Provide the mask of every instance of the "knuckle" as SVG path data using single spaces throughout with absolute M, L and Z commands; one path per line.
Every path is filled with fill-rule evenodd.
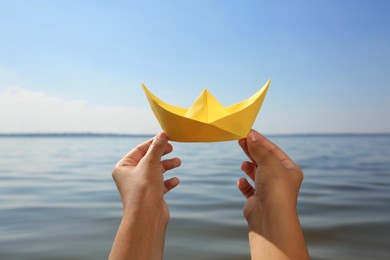
M 265 150 L 263 150 L 261 146 L 257 147 L 253 147 L 255 148 L 251 151 L 251 155 L 256 162 L 259 163 L 264 162 L 269 160 L 269 153 Z
M 111 174 L 113 179 L 115 180 L 120 170 L 120 167 L 116 165 L 115 165 L 113 169 L 112 168 L 112 173 Z
M 298 178 L 300 182 L 302 182 L 304 178 L 304 174 L 302 170 L 299 168 L 297 170 L 297 178 Z
M 270 147 L 266 149 L 268 152 L 268 153 L 272 154 L 276 154 L 275 153 L 277 149 L 276 147 Z

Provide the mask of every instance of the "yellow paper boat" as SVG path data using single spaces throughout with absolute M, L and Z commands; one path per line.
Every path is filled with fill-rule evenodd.
M 142 85 L 151 107 L 162 128 L 170 140 L 180 142 L 213 142 L 233 140 L 237 140 L 246 137 L 250 130 L 262 105 L 270 83 L 269 79 L 266 84 L 256 93 L 248 99 L 233 105 L 226 107 L 220 104 L 216 98 L 205 88 L 189 109 L 179 107 L 170 105 L 164 102 L 151 93 L 143 83 Z

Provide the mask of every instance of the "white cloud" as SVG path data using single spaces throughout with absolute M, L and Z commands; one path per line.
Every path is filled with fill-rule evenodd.
M 58 97 L 49 96 L 40 92 L 35 92 L 17 87 L 10 87 L 0 91 L 0 133 L 52 132 L 98 132 L 121 133 L 156 133 L 160 128 L 149 108 L 141 109 L 137 108 L 125 107 L 94 106 L 83 100 L 68 101 Z
M 136 134 L 153 134 L 161 130 L 149 106 L 142 108 L 133 107 L 95 106 L 84 100 L 65 100 L 59 97 L 50 96 L 44 93 L 32 91 L 17 87 L 9 87 L 0 91 L 0 133 L 63 132 L 123 133 Z M 360 113 L 359 121 L 349 110 L 325 109 L 292 109 L 279 106 L 271 101 L 266 101 L 266 106 L 262 108 L 253 127 L 264 133 L 295 133 L 338 132 L 384 132 L 390 128 L 388 122 L 367 112 L 366 114 Z

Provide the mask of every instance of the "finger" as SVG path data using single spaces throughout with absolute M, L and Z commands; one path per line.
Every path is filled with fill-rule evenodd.
M 237 186 L 238 188 L 241 192 L 247 199 L 251 197 L 254 194 L 255 190 L 249 182 L 244 178 L 240 178 L 237 183 Z
M 238 141 L 240 146 L 243 150 L 244 152 L 247 156 L 255 165 L 256 166 L 257 166 L 256 163 L 250 154 L 247 146 L 246 138 L 242 138 L 244 139 L 241 139 Z
M 148 150 L 145 155 L 145 157 L 149 162 L 153 164 L 154 163 L 160 162 L 161 158 L 164 154 L 166 147 L 168 143 L 168 139 L 165 133 L 159 133 L 153 140 Z
M 147 151 L 153 140 L 153 138 L 139 145 L 134 148 L 123 157 L 117 164 L 117 166 L 136 166 L 141 159 L 143 158 Z
M 255 181 L 255 178 L 256 168 L 253 163 L 247 161 L 242 163 L 241 168 L 248 176 L 253 181 Z
M 173 150 L 173 146 L 169 143 L 167 143 L 165 150 L 163 154 L 164 155 L 171 153 Z
M 181 164 L 181 160 L 178 158 L 173 158 L 171 159 L 163 160 L 161 163 L 163 167 L 163 173 L 169 170 L 179 167 Z
M 165 194 L 174 188 L 179 185 L 180 182 L 178 178 L 176 177 L 174 177 L 170 179 L 164 181 L 165 188 L 164 189 L 164 194 Z
M 152 138 L 147 141 L 137 146 L 125 155 L 117 164 L 117 166 L 136 166 L 143 157 L 144 157 L 148 150 L 154 139 L 155 138 Z M 164 155 L 171 153 L 173 149 L 172 145 L 168 143 L 165 150 L 163 154 Z
M 273 161 L 277 161 L 273 154 L 269 153 L 265 148 L 259 141 L 257 138 L 257 136 L 253 135 L 253 130 L 251 130 L 251 131 L 248 135 L 246 142 L 248 150 L 249 153 L 255 162 L 257 166 L 261 167 L 266 165 Z
M 256 131 L 255 130 L 251 130 L 250 135 L 252 135 L 252 138 L 256 138 L 259 142 L 267 151 L 275 156 L 285 167 L 289 169 L 293 169 L 298 167 L 292 159 L 281 149 L 276 145 L 273 143 L 268 139 Z

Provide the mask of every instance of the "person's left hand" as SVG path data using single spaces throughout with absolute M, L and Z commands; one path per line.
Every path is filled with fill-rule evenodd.
M 164 194 L 176 187 L 179 183 L 179 179 L 175 177 L 164 181 L 163 174 L 167 171 L 180 166 L 181 162 L 179 158 L 161 160 L 161 157 L 169 153 L 173 150 L 172 145 L 169 144 L 165 133 L 160 133 L 155 137 L 142 144 L 138 145 L 118 162 L 113 170 L 112 175 L 121 196 L 123 204 L 123 210 L 124 218 L 128 216 L 137 217 L 141 217 L 146 214 L 148 217 L 152 215 L 162 218 L 163 224 L 168 224 L 170 216 L 168 207 L 164 199 Z
M 176 158 L 164 160 L 160 160 L 162 156 L 171 152 L 173 148 L 168 142 L 167 136 L 162 132 L 154 138 L 136 147 L 118 162 L 113 170 L 112 175 L 121 196 L 123 204 L 123 217 L 114 242 L 109 259 L 163 259 L 165 233 L 170 217 L 168 206 L 164 200 L 164 194 L 175 187 L 179 184 L 178 178 L 172 178 L 164 181 L 163 173 L 169 170 L 177 167 L 181 164 L 180 159 Z

